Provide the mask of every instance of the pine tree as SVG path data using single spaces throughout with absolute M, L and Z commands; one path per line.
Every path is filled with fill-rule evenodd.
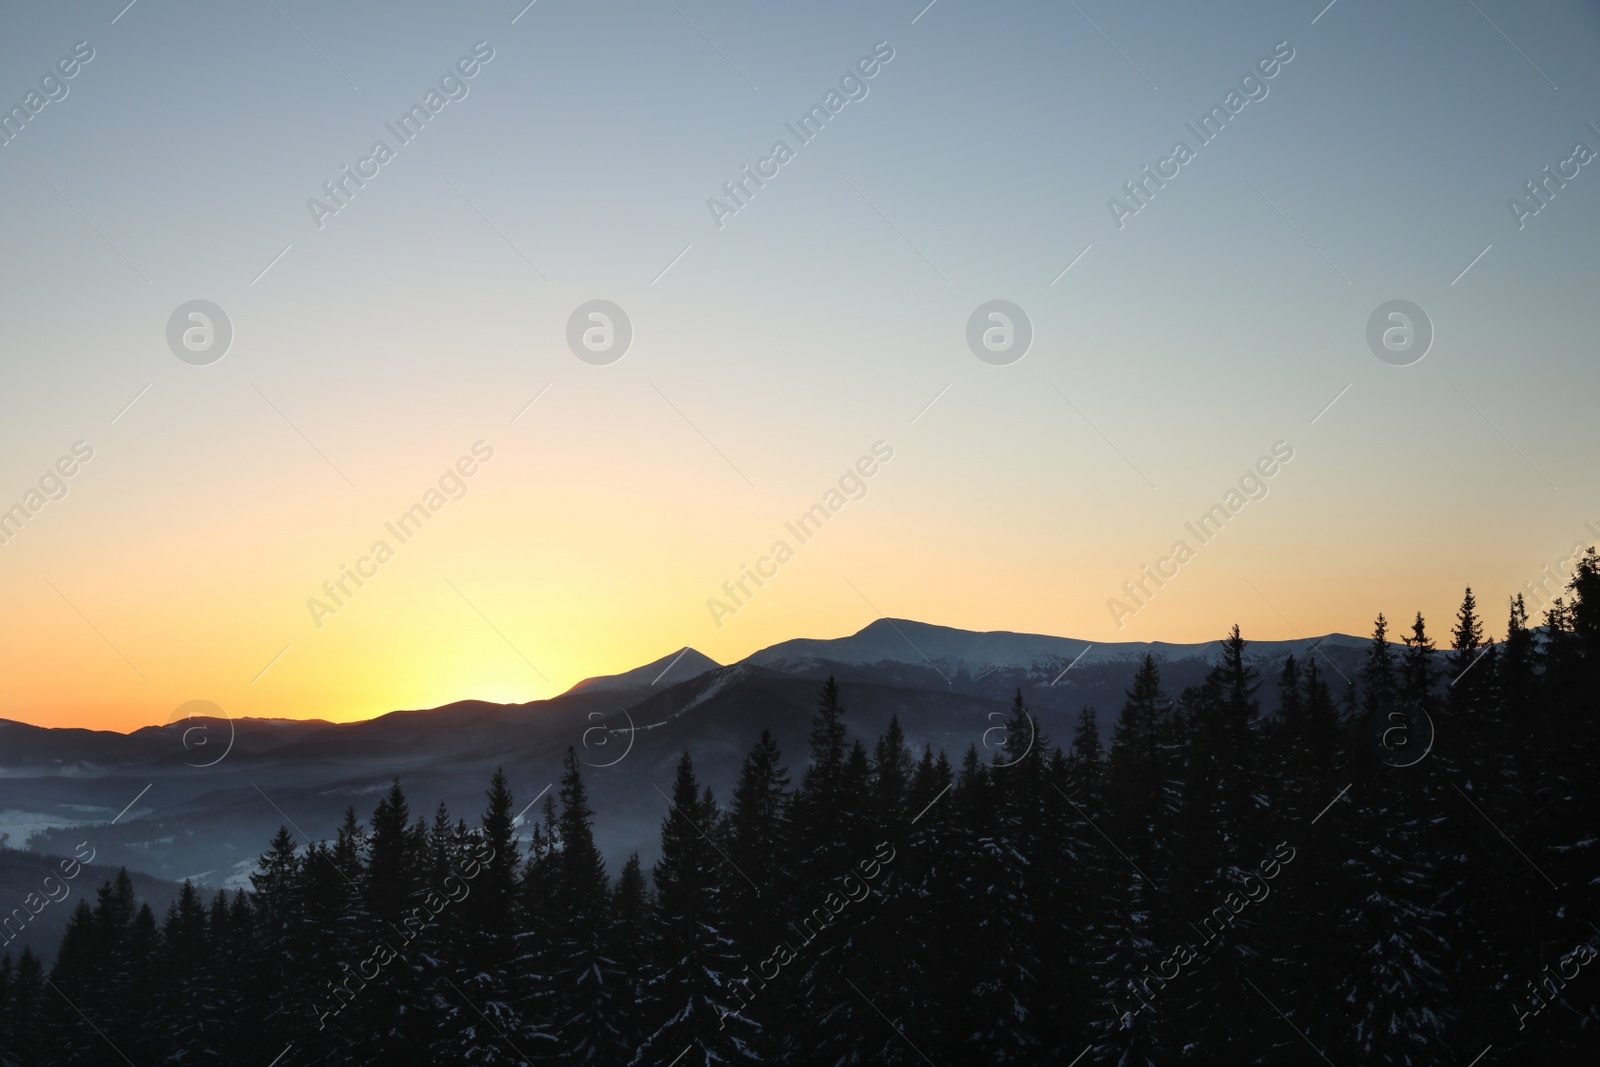
M 1380 612 L 1375 619 L 1374 629 L 1367 657 L 1362 666 L 1361 681 L 1365 710 L 1369 713 L 1392 708 L 1398 692 L 1396 659 L 1393 648 L 1388 639 L 1388 624 L 1384 614 Z
M 25 970 L 30 963 L 39 968 L 38 989 L 33 1000 L 39 1010 L 36 1015 L 18 1020 L 19 1046 L 23 1041 L 22 1030 L 27 1029 L 26 1043 L 41 1054 L 47 1049 L 68 1050 L 75 1048 L 80 1035 L 74 1021 L 78 1016 L 67 1006 L 61 985 L 55 985 L 46 990 L 46 984 L 58 980 L 66 985 L 73 997 L 85 994 L 82 980 L 92 966 L 97 947 L 93 910 L 87 900 L 80 898 L 70 914 L 49 975 L 44 974 L 41 961 L 26 946 L 19 958 L 17 976 L 19 1004 L 25 980 Z M 44 1056 L 38 1055 L 38 1062 L 50 1063 Z
M 810 759 L 793 802 L 793 830 L 798 853 L 794 875 L 800 883 L 813 884 L 834 874 L 847 864 L 846 849 L 855 832 L 847 823 L 846 811 L 851 799 L 847 797 L 848 752 L 846 746 L 845 708 L 841 702 L 836 681 L 830 676 L 823 688 L 810 734 Z
M 652 941 L 658 955 L 649 985 L 651 1029 L 632 1062 L 640 1067 L 673 1062 L 690 1067 L 757 1061 L 750 1045 L 759 1030 L 741 1011 L 746 994 L 735 978 L 740 965 L 727 931 L 728 898 L 725 862 L 715 847 L 717 812 L 709 792 L 702 793 L 687 751 L 679 759 L 668 811 L 662 822 L 661 856 L 652 871 L 657 894 Z
M 874 798 L 872 765 L 864 745 L 857 740 L 850 747 L 841 778 L 837 815 L 842 824 L 841 835 L 832 865 L 821 869 L 836 878 L 850 872 L 861 853 L 870 849 Z
M 358 951 L 359 966 L 377 970 L 358 1004 L 360 1027 L 369 1035 L 368 1054 L 385 1061 L 400 1064 L 420 1063 L 442 1017 L 436 1015 L 437 990 L 429 953 L 435 949 L 434 909 L 426 904 L 427 836 L 426 822 L 413 820 L 400 781 L 396 777 L 371 814 L 365 877 L 360 881 L 361 895 L 370 913 L 369 938 Z M 454 905 L 447 896 L 435 899 L 441 913 Z
M 1144 972 L 1158 960 L 1172 928 L 1167 890 L 1173 858 L 1171 833 L 1176 812 L 1176 756 L 1180 743 L 1172 708 L 1162 689 L 1159 669 L 1152 655 L 1143 658 L 1115 725 L 1106 776 L 1107 811 L 1103 824 L 1074 800 L 1076 837 L 1098 844 L 1099 868 L 1106 872 L 1107 914 L 1096 939 L 1091 980 L 1099 991 L 1089 1025 L 1098 1058 L 1129 1067 L 1152 1067 L 1169 1057 L 1168 1019 L 1172 1004 L 1156 999 L 1159 989 Z
M 1035 970 L 1029 946 L 1018 935 L 1029 909 L 1025 864 L 1015 850 L 1016 825 L 1007 826 L 1009 811 L 1000 777 L 1017 768 L 999 768 L 980 761 L 975 746 L 966 752 L 951 800 L 951 835 L 953 854 L 948 877 L 941 887 L 941 915 L 955 962 L 946 969 L 943 993 L 947 1007 L 955 1006 L 946 1032 L 955 1037 L 956 1057 L 974 1063 L 1036 1062 L 1039 1054 L 1037 1038 L 1027 1016 Z M 1028 738 L 1028 726 L 1022 726 L 1019 744 Z M 1025 717 L 1019 700 L 1014 707 Z
M 362 883 L 364 898 L 379 929 L 396 925 L 412 907 L 420 891 L 417 857 L 410 823 L 409 808 L 398 778 L 394 778 L 390 789 L 373 811 L 365 874 Z
M 341 867 L 335 851 L 320 841 L 308 847 L 296 868 L 296 877 L 291 888 L 290 927 L 284 944 L 282 968 L 284 973 L 281 1031 L 293 1036 L 313 1031 L 320 1046 L 336 1051 L 346 1049 L 359 1039 L 360 1010 L 354 1007 L 365 993 L 366 980 L 357 970 L 371 943 L 366 911 L 352 882 L 362 876 L 359 858 L 351 855 Z
M 1188 727 L 1179 833 L 1183 843 L 1173 878 L 1173 903 L 1188 930 L 1171 932 L 1168 943 L 1189 942 L 1193 930 L 1201 960 L 1179 975 L 1181 995 L 1173 1001 L 1178 1028 L 1196 1045 L 1229 1062 L 1249 1062 L 1263 1055 L 1273 1040 L 1261 1012 L 1216 1012 L 1213 1006 L 1247 988 L 1245 982 L 1261 975 L 1257 913 L 1245 909 L 1246 893 L 1258 861 L 1272 851 L 1265 837 L 1267 792 L 1259 775 L 1257 674 L 1245 660 L 1246 643 L 1235 625 L 1221 644 L 1221 657 L 1202 685 L 1185 693 L 1181 701 L 1182 717 Z
M 955 984 L 946 922 L 954 907 L 950 898 L 957 867 L 952 854 L 953 773 L 942 751 L 936 759 L 927 745 L 910 778 L 905 807 L 911 814 L 903 837 L 885 842 L 887 849 L 875 846 L 866 871 L 876 871 L 879 900 L 873 899 L 878 926 L 869 959 L 884 961 L 873 968 L 890 984 L 885 995 L 901 1033 L 915 1036 L 915 1050 L 895 1034 L 869 1030 L 862 1047 L 885 1064 L 906 1065 L 922 1062 L 922 1050 L 944 1048 L 957 1032 L 946 1012 L 945 992 Z M 885 940 L 894 944 L 891 951 L 881 947 Z
M 265 1007 L 272 1001 L 274 990 L 265 984 L 264 952 L 255 935 L 255 920 L 248 896 L 243 889 L 236 889 L 227 900 L 226 914 L 218 921 L 208 923 L 208 931 L 212 936 L 210 969 L 219 1004 L 218 1020 L 223 1027 L 219 1043 L 222 1062 L 246 1058 L 257 1046 L 257 1035 L 265 1031 L 262 1020 Z M 218 899 L 225 895 L 219 889 Z
M 1422 1064 L 1434 1061 L 1449 1011 L 1442 970 L 1444 920 L 1435 907 L 1437 885 L 1426 839 L 1427 807 L 1420 777 L 1413 767 L 1396 767 L 1376 759 L 1377 748 L 1356 747 L 1349 832 L 1352 848 L 1345 866 L 1346 904 L 1336 923 L 1346 939 L 1349 966 L 1337 984 L 1337 994 L 1354 1016 L 1341 1047 L 1325 1051 L 1332 1058 L 1391 1064 Z M 1403 684 L 1397 673 L 1384 617 L 1379 614 L 1362 676 L 1368 712 L 1386 715 L 1403 699 L 1421 700 L 1428 668 L 1415 660 L 1427 644 L 1419 617 L 1409 644 Z
M 1291 655 L 1281 674 L 1280 726 L 1269 739 L 1275 750 L 1270 764 L 1281 768 L 1281 790 L 1269 834 L 1263 838 L 1261 877 L 1271 884 L 1260 931 L 1265 987 L 1275 987 L 1274 1001 L 1301 1033 L 1283 1027 L 1265 1032 L 1274 1058 L 1292 1062 L 1304 1054 L 1306 1040 L 1321 1049 L 1342 1038 L 1344 1005 L 1339 999 L 1336 983 L 1344 969 L 1359 966 L 1342 943 L 1330 944 L 1329 931 L 1343 912 L 1341 881 L 1347 855 L 1348 804 L 1338 709 L 1317 658 L 1313 653 L 1302 670 Z
M 1525 1006 L 1533 995 L 1556 1009 L 1539 1013 L 1528 1055 L 1543 1056 L 1546 1062 L 1577 1062 L 1590 1057 L 1600 1038 L 1600 995 L 1588 981 L 1551 982 L 1550 975 L 1572 969 L 1559 960 L 1580 943 L 1596 943 L 1591 921 L 1600 906 L 1600 881 L 1593 877 L 1600 854 L 1595 826 L 1600 825 L 1600 784 L 1593 765 L 1595 752 L 1600 750 L 1600 559 L 1592 547 L 1577 562 L 1566 590 L 1569 596 L 1557 599 L 1545 618 L 1538 713 L 1527 771 L 1529 811 L 1525 827 L 1505 831 L 1519 847 L 1514 850 L 1502 839 L 1497 856 L 1502 865 L 1520 865 L 1524 880 L 1521 900 L 1532 896 L 1543 906 L 1537 954 L 1519 969 L 1520 999 Z
M 657 956 L 652 939 L 651 919 L 653 903 L 639 857 L 636 851 L 622 867 L 612 893 L 611 908 L 612 920 L 608 928 L 608 943 L 611 959 L 618 961 L 622 992 L 622 1008 L 616 1019 L 621 1045 L 629 1051 L 629 1059 L 645 1038 L 641 1008 L 646 1001 L 647 962 Z
M 784 918 L 790 907 L 790 871 L 792 838 L 789 817 L 792 796 L 778 743 L 765 729 L 744 760 L 734 792 L 728 827 L 727 859 L 738 875 L 728 880 L 730 904 L 729 934 L 742 961 L 740 979 L 752 997 L 759 981 L 756 969 L 773 951 L 783 936 Z M 751 1015 L 756 1018 L 776 1018 L 786 1005 L 786 996 L 776 992 L 760 994 Z M 765 1056 L 773 1054 L 764 1034 L 754 1043 Z
M 1442 933 L 1450 950 L 1448 980 L 1454 990 L 1459 1026 L 1451 1035 L 1452 1045 L 1484 1047 L 1497 1037 L 1505 1004 L 1515 999 L 1514 974 L 1538 969 L 1525 946 L 1538 940 L 1528 910 L 1507 906 L 1517 898 L 1516 870 L 1497 860 L 1501 850 L 1497 832 L 1489 820 L 1521 824 L 1523 818 L 1500 684 L 1501 666 L 1498 648 L 1486 639 L 1471 588 L 1466 589 L 1458 611 L 1445 673 L 1448 679 L 1438 725 L 1434 759 L 1423 765 L 1430 799 L 1440 816 L 1432 829 L 1438 855 L 1436 906 L 1443 916 Z M 1481 810 L 1474 811 L 1457 790 Z
M 567 748 L 560 790 L 562 810 L 560 825 L 562 847 L 555 905 L 562 936 L 555 984 L 560 993 L 555 1031 L 565 1062 L 580 1064 L 614 1064 L 634 1050 L 626 1046 L 617 1020 L 629 1006 L 624 999 L 626 991 L 621 965 L 610 955 L 606 929 L 611 921 L 608 880 L 603 859 L 594 841 L 591 809 L 574 748 Z
M 94 915 L 97 956 L 91 973 L 80 978 L 81 999 L 75 997 L 80 1009 L 89 1013 L 105 1036 L 132 1056 L 145 1054 L 141 1031 L 145 1013 L 138 1011 L 133 1002 L 121 995 L 124 990 L 149 987 L 144 971 L 150 962 L 146 954 L 153 948 L 154 923 L 146 908 L 143 914 L 127 869 L 121 868 L 113 881 L 104 884 L 98 892 Z
M 256 871 L 249 876 L 254 891 L 253 900 L 260 928 L 259 934 L 268 945 L 275 948 L 282 945 L 294 923 L 293 891 L 298 865 L 296 845 L 287 827 L 280 826 L 267 851 L 259 857 Z
M 818 883 L 804 879 L 797 883 L 789 939 L 803 936 L 794 995 L 783 1014 L 768 1013 L 760 1017 L 779 1020 L 790 1011 L 809 1010 L 817 1020 L 817 1032 L 809 1041 L 790 1041 L 789 1058 L 804 1055 L 825 1064 L 898 1063 L 910 1053 L 900 1035 L 871 1024 L 881 1010 L 900 1028 L 902 1011 L 917 997 L 906 981 L 908 949 L 894 931 L 881 926 L 881 917 L 909 903 L 909 887 L 903 893 L 892 858 L 911 815 L 904 811 L 910 758 L 897 719 L 892 718 L 888 731 L 877 740 L 871 761 L 860 743 L 853 744 L 845 763 L 842 798 L 849 836 L 844 840 L 840 866 Z
M 9 1053 L 15 1063 L 21 1067 L 42 1062 L 47 1049 L 61 1050 L 61 1045 L 47 1046 L 48 1034 L 45 1022 L 48 1003 L 52 1008 L 59 998 L 45 990 L 42 964 L 30 947 L 25 947 L 19 956 L 11 989 L 11 1023 Z
M 990 996 L 1003 1011 L 991 1023 L 989 1043 L 999 1062 L 1025 1062 L 1045 1049 L 1061 1054 L 1085 1032 L 1087 1020 L 1082 1003 L 1059 999 L 1082 953 L 1081 918 L 1073 913 L 1085 888 L 1074 878 L 1068 802 L 1061 788 L 1065 761 L 1028 709 L 1020 689 L 1015 692 L 1002 753 L 996 753 L 992 761 L 999 818 L 991 848 L 991 862 L 1012 868 L 1005 880 L 1019 883 L 1019 893 L 999 896 L 987 919 L 990 936 L 1008 945 L 1004 952 L 995 955 L 994 979 L 982 995 Z M 1059 917 L 1059 921 L 1042 921 L 1046 915 Z
M 1538 656 L 1535 638 L 1528 624 L 1528 616 L 1523 596 L 1519 593 L 1509 601 L 1506 635 L 1499 664 L 1497 694 L 1500 700 L 1502 715 L 1512 723 L 1526 723 L 1535 693 Z
M 312 977 L 302 971 L 294 954 L 294 937 L 298 928 L 298 902 L 294 897 L 299 867 L 296 846 L 288 828 L 280 825 L 265 853 L 256 859 L 256 869 L 250 876 L 251 893 L 250 900 L 254 939 L 261 947 L 253 999 L 257 1006 L 252 1018 L 266 1031 L 281 1033 L 301 1027 L 306 993 L 298 989 L 290 992 L 291 976 L 295 985 L 312 981 Z
M 549 948 L 554 906 L 553 875 L 543 836 L 536 834 L 535 846 L 549 890 L 534 897 L 531 884 L 517 882 L 521 856 L 517 838 L 514 800 L 502 768 L 495 769 L 478 830 L 462 841 L 462 851 L 477 856 L 478 869 L 467 898 L 457 905 L 462 940 L 459 981 L 452 980 L 448 1022 L 457 1032 L 456 1059 L 469 1064 L 517 1064 L 526 1052 L 538 1055 L 555 1047 L 556 1042 L 547 1021 L 553 1014 Z M 552 827 L 555 819 L 553 801 L 547 796 L 543 815 Z
M 1408 705 L 1421 705 L 1432 715 L 1436 708 L 1434 701 L 1437 678 L 1437 669 L 1433 660 L 1435 646 L 1427 634 L 1424 617 L 1418 611 L 1413 624 L 1411 633 L 1403 637 L 1405 649 L 1401 664 L 1401 701 Z
M 819 1035 L 790 1032 L 783 1056 L 809 1055 L 829 1064 L 860 1053 L 845 1047 L 845 1035 L 855 1032 L 856 1006 L 869 1010 L 847 986 L 857 948 L 850 937 L 860 917 L 843 911 L 839 919 L 823 900 L 844 901 L 837 884 L 848 875 L 857 857 L 871 852 L 864 845 L 871 799 L 871 764 L 860 742 L 847 746 L 846 714 L 835 679 L 830 677 L 823 686 L 810 734 L 810 760 L 791 805 L 791 828 L 797 853 L 792 862 L 792 890 L 785 904 L 787 932 L 780 928 L 780 936 L 800 954 L 800 962 L 782 967 L 783 1010 L 775 1010 L 770 997 L 754 1012 L 757 1018 L 783 1015 L 803 1004 L 824 1021 Z M 758 948 L 758 961 L 774 947 Z M 765 1044 L 757 1037 L 756 1052 Z
M 1489 657 L 1494 655 L 1493 642 L 1487 642 L 1472 589 L 1467 587 L 1457 614 L 1456 624 L 1452 632 L 1451 652 L 1447 659 L 1448 688 L 1447 698 L 1452 721 L 1463 723 L 1462 732 L 1474 736 L 1481 734 L 1480 718 L 1487 713 L 1491 701 L 1495 694 L 1496 664 Z
M 224 1025 L 223 1011 L 209 966 L 212 947 L 207 912 L 193 883 L 185 879 L 177 899 L 169 908 L 162 931 L 162 955 L 157 993 L 165 1002 L 155 1016 L 166 1021 L 176 1057 L 182 1061 L 215 1062 L 220 1053 L 219 1043 Z
M 907 809 L 907 798 L 915 765 L 897 714 L 892 714 L 884 734 L 878 739 L 872 754 L 872 793 L 871 816 L 885 837 L 897 840 L 903 835 L 914 812 Z
M 848 956 L 854 990 L 835 983 L 835 995 L 846 997 L 858 1026 L 865 1023 L 858 1045 L 865 1062 L 889 1064 L 921 1062 L 920 1057 L 895 1030 L 875 1026 L 859 1012 L 876 1007 L 893 1017 L 895 1028 L 923 1043 L 927 1037 L 931 1008 L 928 976 L 933 932 L 912 929 L 926 905 L 918 873 L 927 866 L 926 851 L 939 816 L 929 806 L 938 797 L 931 751 L 926 751 L 920 766 L 913 758 L 897 715 L 893 715 L 873 749 L 870 811 L 864 821 L 874 832 L 864 835 L 854 871 L 834 887 L 846 890 L 851 903 L 841 917 L 860 921 L 839 931 L 847 941 L 835 953 L 841 962 Z M 829 967 L 827 946 L 819 956 L 819 967 Z M 925 814 L 926 827 L 912 823 Z

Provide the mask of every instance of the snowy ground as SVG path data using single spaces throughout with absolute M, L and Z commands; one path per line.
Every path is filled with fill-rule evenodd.
M 108 821 L 118 814 L 115 810 L 89 806 L 75 806 L 69 809 L 53 812 L 38 812 L 15 809 L 0 810 L 0 844 L 15 849 L 26 849 L 31 834 L 48 830 Z

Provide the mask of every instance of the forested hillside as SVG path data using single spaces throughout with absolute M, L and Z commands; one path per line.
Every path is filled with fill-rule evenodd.
M 1113 744 L 1103 749 L 1095 709 L 1084 708 L 1072 737 L 1045 737 L 1018 694 L 1011 715 L 955 754 L 910 750 L 895 720 L 871 748 L 847 742 L 849 691 L 823 686 L 806 753 L 783 753 L 768 733 L 755 737 L 731 797 L 701 787 L 689 752 L 661 788 L 660 861 L 605 869 L 576 755 L 526 834 L 514 824 L 522 805 L 497 774 L 473 819 L 413 808 L 398 781 L 363 823 L 353 810 L 333 842 L 305 842 L 288 826 L 263 851 L 251 890 L 204 899 L 191 885 L 163 916 L 140 904 L 126 876 L 79 903 L 48 977 L 30 952 L 0 963 L 0 1064 L 140 1064 L 797 1064 L 1580 1064 L 1600 1057 L 1597 902 L 1600 825 L 1600 561 L 1590 552 L 1569 592 L 1536 626 L 1517 597 L 1494 641 L 1470 590 L 1438 644 L 1422 617 L 1398 628 L 1379 614 L 1363 666 L 1348 678 L 1311 655 L 1259 675 L 1236 628 L 1204 683 L 1170 694 L 1149 657 L 1114 716 Z

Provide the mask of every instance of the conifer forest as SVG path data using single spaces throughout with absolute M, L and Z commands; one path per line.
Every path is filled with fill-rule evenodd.
M 364 820 L 353 808 L 333 841 L 301 841 L 286 827 L 263 846 L 250 888 L 207 896 L 189 883 L 164 915 L 140 904 L 125 872 L 79 903 L 49 971 L 31 951 L 0 962 L 0 1064 L 632 1064 L 648 1067 L 725 1064 L 1360 1064 L 1592 1064 L 1597 1048 L 1600 797 L 1592 761 L 1600 748 L 1600 563 L 1591 552 L 1564 597 L 1535 622 L 1516 597 L 1496 638 L 1469 589 L 1446 634 L 1378 617 L 1357 677 L 1332 672 L 1313 654 L 1258 670 L 1235 628 L 1202 685 L 1167 692 L 1157 659 L 1146 656 L 1120 708 L 1083 708 L 1070 737 L 1045 737 L 1019 690 L 1009 721 L 961 753 L 912 749 L 898 720 L 870 745 L 849 740 L 849 691 L 829 680 L 819 694 L 807 753 L 783 753 L 767 731 L 753 736 L 733 795 L 718 798 L 698 781 L 692 751 L 678 758 L 654 864 L 633 857 L 612 871 L 597 848 L 583 773 L 570 750 L 560 783 L 520 830 L 504 774 L 488 782 L 482 811 L 430 810 L 397 779 Z

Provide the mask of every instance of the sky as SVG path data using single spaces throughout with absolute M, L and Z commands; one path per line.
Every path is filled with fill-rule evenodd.
M 235 715 L 353 719 L 462 699 L 533 700 L 692 646 L 725 663 L 787 638 L 847 635 L 879 617 L 1106 640 L 1211 640 L 1237 621 L 1248 639 L 1369 631 L 1377 611 L 1406 624 L 1420 610 L 1441 639 L 1468 583 L 1498 635 L 1508 598 L 1597 538 L 1593 261 L 1600 179 L 1600 14 L 1591 3 L 1236 3 L 881 1 L 756 6 L 708 0 L 312 3 L 92 2 L 0 7 L 0 107 L 15 108 L 0 155 L 0 482 L 0 619 L 0 718 L 128 731 L 202 698 Z M 787 527 L 816 504 L 828 517 L 803 540 Z M 1190 530 L 1215 505 L 1226 523 Z

